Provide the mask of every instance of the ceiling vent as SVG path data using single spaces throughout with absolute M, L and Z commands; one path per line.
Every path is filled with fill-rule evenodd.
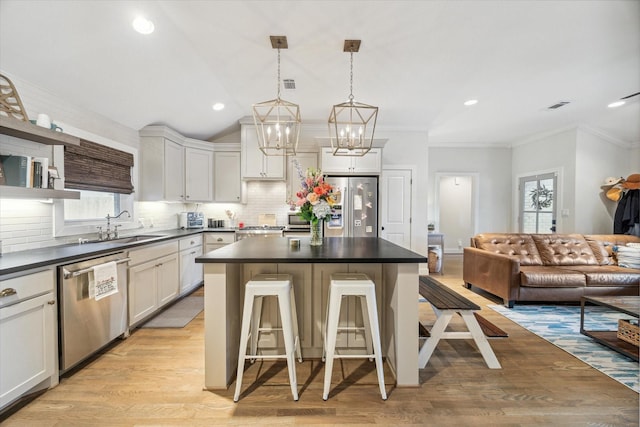
M 295 80 L 291 79 L 283 79 L 283 83 L 284 89 L 288 89 L 291 90 L 296 89 L 295 82 Z
M 569 101 L 561 101 L 557 103 L 546 108 L 549 110 L 554 110 L 564 106 L 570 103 Z

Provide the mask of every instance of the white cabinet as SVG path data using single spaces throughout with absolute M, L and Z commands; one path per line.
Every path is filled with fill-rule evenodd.
M 130 262 L 129 273 L 129 326 L 135 325 L 178 296 L 180 287 L 179 276 L 179 242 L 176 240 L 171 242 L 148 246 L 129 252 Z
M 333 156 L 331 148 L 325 147 L 322 150 L 322 172 L 327 173 L 364 174 L 380 174 L 382 167 L 382 150 L 379 148 L 372 148 L 368 153 L 363 156 Z
M 209 202 L 213 201 L 213 159 L 214 153 L 210 150 L 189 147 L 185 147 L 185 202 Z
M 189 202 L 213 202 L 213 148 L 211 144 L 200 141 L 185 138 L 163 126 L 149 126 L 140 131 L 140 166 L 139 170 L 140 192 L 140 200 L 147 201 L 160 201 L 158 200 Z
M 241 152 L 214 152 L 214 202 L 241 202 Z
M 295 200 L 295 194 L 301 190 L 302 186 L 294 161 L 297 160 L 300 166 L 302 173 L 304 174 L 308 168 L 312 168 L 316 169 L 318 166 L 318 155 L 314 152 L 307 152 L 305 153 L 296 153 L 295 156 L 287 158 L 287 198 L 289 199 Z
M 202 255 L 203 247 L 203 238 L 201 234 L 197 234 L 186 238 L 180 239 L 179 243 L 180 255 L 180 296 L 187 294 L 200 285 L 203 281 L 203 265 L 195 262 L 195 258 Z
M 254 126 L 243 126 L 241 134 L 242 172 L 242 179 L 247 180 L 284 180 L 285 176 L 285 171 L 284 162 L 285 156 L 267 156 L 258 148 L 257 135 Z
M 57 356 L 57 336 L 55 282 L 55 270 L 51 268 L 43 271 L 35 272 L 26 272 L 20 276 L 7 279 L 0 279 L 0 289 L 2 293 L 0 299 L 0 410 L 20 397 L 32 391 L 53 386 L 58 383 Z
M 208 232 L 204 234 L 204 243 L 205 247 L 204 252 L 205 254 L 209 252 L 227 245 L 231 243 L 235 242 L 235 232 Z

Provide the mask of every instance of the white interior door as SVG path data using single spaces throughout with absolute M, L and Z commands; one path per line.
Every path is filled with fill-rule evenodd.
M 556 232 L 557 173 L 547 173 L 545 174 L 528 176 L 519 178 L 519 231 L 522 233 L 533 233 L 546 234 Z
M 412 170 L 400 169 L 398 170 L 383 170 L 380 185 L 381 226 L 380 231 L 380 237 L 399 245 L 409 249 L 411 248 L 411 216 Z

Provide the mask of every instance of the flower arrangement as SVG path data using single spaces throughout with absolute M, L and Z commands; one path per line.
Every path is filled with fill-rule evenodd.
M 301 190 L 296 193 L 296 202 L 288 201 L 292 207 L 294 205 L 301 208 L 297 215 L 313 224 L 317 224 L 320 220 L 324 220 L 331 212 L 331 208 L 336 202 L 333 193 L 333 188 L 329 183 L 325 182 L 323 174 L 320 170 L 312 168 L 307 169 L 306 173 L 303 173 L 297 160 L 293 160 L 301 182 Z

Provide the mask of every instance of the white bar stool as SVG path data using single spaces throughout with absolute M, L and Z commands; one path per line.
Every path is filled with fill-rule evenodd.
M 295 401 L 298 400 L 297 382 L 294 353 L 296 353 L 300 362 L 302 361 L 298 330 L 297 314 L 295 304 L 295 299 L 291 275 L 285 274 L 258 274 L 248 281 L 245 287 L 245 294 L 240 339 L 236 385 L 234 397 L 234 402 L 238 401 L 240 396 L 245 360 L 266 359 L 286 358 L 292 394 Z M 258 334 L 262 332 L 281 329 L 285 346 L 285 354 L 275 355 L 257 355 Z M 267 296 L 273 296 L 277 297 L 282 324 L 282 328 L 261 328 L 260 321 L 263 298 Z M 250 354 L 247 354 L 248 339 L 251 339 Z
M 323 399 L 327 401 L 331 383 L 333 360 L 339 358 L 375 358 L 378 381 L 382 399 L 386 401 L 387 397 L 385 388 L 380 336 L 374 282 L 364 274 L 354 273 L 333 273 L 331 277 L 328 302 L 324 345 L 325 375 L 324 382 Z M 355 296 L 360 298 L 365 328 L 365 335 L 368 354 L 360 355 L 339 355 L 335 353 L 336 342 L 338 329 L 347 329 L 338 327 L 342 299 L 347 296 Z

